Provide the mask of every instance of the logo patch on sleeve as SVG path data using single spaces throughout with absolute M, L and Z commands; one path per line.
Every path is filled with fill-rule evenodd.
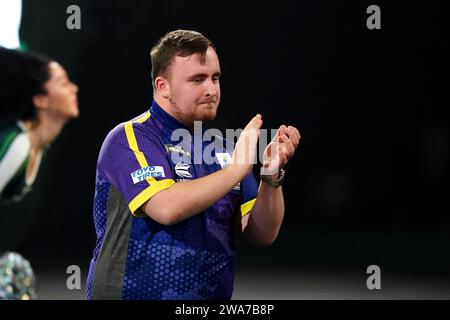
M 221 167 L 221 168 L 225 168 L 230 165 L 231 161 L 232 163 L 232 158 L 230 154 L 226 153 L 216 153 L 216 156 L 218 160 Z
M 160 166 L 149 166 L 142 168 L 130 174 L 133 180 L 133 183 L 136 184 L 145 180 L 150 177 L 157 178 L 161 178 L 165 177 L 164 167 Z

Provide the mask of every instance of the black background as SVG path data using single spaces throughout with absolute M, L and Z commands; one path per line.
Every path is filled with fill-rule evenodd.
M 215 126 L 221 129 L 242 128 L 255 113 L 262 113 L 266 129 L 277 128 L 282 124 L 297 126 L 303 135 L 300 146 L 287 168 L 287 180 L 285 185 L 286 215 L 279 239 L 272 247 L 263 249 L 241 244 L 240 262 L 250 264 L 260 260 L 269 265 L 297 264 L 330 267 L 387 264 L 407 270 L 446 271 L 450 261 L 449 175 L 449 129 L 447 116 L 449 38 L 445 28 L 448 23 L 442 4 L 438 2 L 330 1 L 164 1 L 37 1 L 25 0 L 21 36 L 30 49 L 46 53 L 62 64 L 79 87 L 80 118 L 68 124 L 59 138 L 53 144 L 33 192 L 24 203 L 5 209 L 0 218 L 0 249 L 18 251 L 33 259 L 75 258 L 84 263 L 90 259 L 96 241 L 92 217 L 96 161 L 101 144 L 107 133 L 118 123 L 132 118 L 148 109 L 152 98 L 149 51 L 165 32 L 180 28 L 201 31 L 214 42 L 220 58 L 222 73 L 222 100 Z M 82 15 L 82 30 L 66 29 L 66 8 L 72 4 L 80 5 Z M 372 4 L 380 5 L 382 30 L 370 30 L 366 27 L 367 7 Z

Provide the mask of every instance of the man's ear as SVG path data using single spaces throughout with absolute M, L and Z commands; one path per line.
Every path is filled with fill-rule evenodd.
M 166 99 L 169 99 L 170 97 L 170 87 L 169 83 L 167 79 L 161 76 L 158 76 L 155 80 L 155 88 L 157 93 L 159 93 L 159 95 Z
M 42 94 L 35 94 L 32 99 L 33 103 L 37 109 L 47 109 L 49 104 L 49 101 L 47 96 Z

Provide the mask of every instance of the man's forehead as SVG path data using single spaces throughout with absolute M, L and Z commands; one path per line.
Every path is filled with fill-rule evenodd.
M 219 62 L 218 57 L 214 49 L 210 47 L 206 53 L 203 59 L 201 53 L 196 53 L 192 55 L 188 56 L 175 56 L 171 64 L 178 67 L 182 66 L 189 69 L 192 68 L 202 68 L 219 67 Z
M 173 59 L 173 64 L 183 64 L 185 65 L 191 63 L 197 63 L 202 64 L 201 57 L 202 56 L 198 53 L 195 53 L 195 54 L 188 56 L 184 56 L 176 55 Z M 203 64 L 207 62 L 204 59 Z
M 175 56 L 172 60 L 166 71 L 166 77 L 171 78 L 174 76 L 178 78 L 179 77 L 186 79 L 196 75 L 200 75 L 212 76 L 215 74 L 220 74 L 221 72 L 218 57 L 215 51 L 212 47 L 209 47 L 207 51 L 203 60 L 200 53 L 196 53 L 192 55 L 188 56 Z

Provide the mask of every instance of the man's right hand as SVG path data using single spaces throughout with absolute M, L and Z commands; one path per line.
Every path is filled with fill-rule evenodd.
M 235 168 L 241 173 L 243 178 L 249 173 L 251 172 L 256 160 L 256 156 L 257 144 L 260 134 L 260 129 L 262 125 L 262 116 L 258 114 L 254 117 L 253 117 L 244 129 L 239 138 L 236 144 L 234 149 L 232 162 L 231 166 Z

